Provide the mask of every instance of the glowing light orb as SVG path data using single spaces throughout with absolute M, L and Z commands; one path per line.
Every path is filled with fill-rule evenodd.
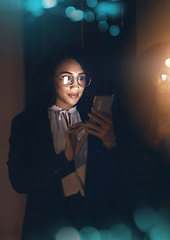
M 55 240 L 80 240 L 80 236 L 77 230 L 71 227 L 64 227 L 60 229 L 56 235 Z
M 140 207 L 136 209 L 133 215 L 134 219 L 134 221 L 136 225 L 141 231 L 145 232 L 152 228 L 154 226 L 156 219 L 155 221 L 156 216 L 156 212 L 155 211 L 152 207 L 148 206 L 142 206 L 144 207 Z
M 169 58 L 165 60 L 165 65 L 168 67 L 170 67 L 170 58 Z
M 30 12 L 36 17 L 40 16 L 42 15 L 44 11 L 43 9 L 41 0 L 27 0 L 24 5 L 25 9 Z
M 58 0 L 44 0 L 42 1 L 43 7 L 48 9 L 49 8 L 53 8 L 53 7 L 57 6 L 58 2 Z
M 65 12 L 66 16 L 70 18 L 74 17 L 75 13 L 76 15 L 76 9 L 72 6 L 70 6 L 66 8 Z
M 120 34 L 120 30 L 119 26 L 115 25 L 111 25 L 113 26 L 110 26 L 109 31 L 111 35 L 111 36 L 115 37 L 119 35 Z
M 96 13 L 105 13 L 108 17 L 113 18 L 117 17 L 121 17 L 122 11 L 123 6 L 122 3 L 118 2 L 111 2 L 106 1 L 102 2 L 98 3 L 98 4 L 95 9 Z
M 86 11 L 84 15 L 84 19 L 88 22 L 93 22 L 95 19 L 95 14 L 91 11 Z
M 102 21 L 98 23 L 98 27 L 99 31 L 104 32 L 106 32 L 108 30 L 109 26 L 107 22 L 106 21 Z
M 74 22 L 78 21 L 82 21 L 84 17 L 84 12 L 81 10 L 75 10 L 77 11 L 73 12 L 74 17 L 73 15 L 70 19 L 72 21 L 76 21 Z
M 132 234 L 131 230 L 127 225 L 123 224 L 116 224 L 112 226 L 110 230 L 110 239 L 119 240 L 131 240 L 132 238 Z
M 99 13 L 96 15 L 96 19 L 98 22 L 102 21 L 106 21 L 107 19 L 107 15 L 104 13 Z
M 93 227 L 84 227 L 84 228 L 80 230 L 80 232 L 81 240 L 88 240 L 86 239 L 91 240 L 101 240 L 101 238 L 99 232 Z
M 96 1 L 98 0 L 87 0 L 87 5 L 91 8 L 92 8 L 96 7 L 98 2 Z
M 170 238 L 170 209 L 166 208 L 163 208 L 158 211 L 156 215 L 156 222 L 155 226 L 151 229 L 150 234 L 150 239 L 155 240 L 169 240 Z

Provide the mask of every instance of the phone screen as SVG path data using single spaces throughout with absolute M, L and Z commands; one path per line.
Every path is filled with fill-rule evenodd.
M 109 95 L 111 96 L 95 96 L 93 103 L 93 110 L 95 110 L 100 111 L 105 113 L 110 114 L 112 105 L 114 99 L 114 95 Z

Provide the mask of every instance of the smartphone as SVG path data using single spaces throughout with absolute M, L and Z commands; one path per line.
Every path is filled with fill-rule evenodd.
M 107 114 L 110 114 L 114 98 L 114 95 L 108 95 L 104 96 L 95 96 L 94 98 L 92 110 L 95 110 L 100 111 Z

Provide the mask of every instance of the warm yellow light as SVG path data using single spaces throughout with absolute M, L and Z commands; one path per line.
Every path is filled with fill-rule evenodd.
M 165 65 L 168 67 L 170 67 L 170 58 L 169 58 L 165 60 Z

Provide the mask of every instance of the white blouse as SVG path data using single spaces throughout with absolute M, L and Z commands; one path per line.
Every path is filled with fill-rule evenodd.
M 65 134 L 68 131 L 69 127 L 78 122 L 81 122 L 81 118 L 76 106 L 68 110 L 63 110 L 59 107 L 55 105 L 54 105 L 48 109 L 48 114 L 50 121 L 51 125 L 51 129 L 53 138 L 53 142 L 56 154 L 58 154 L 65 150 L 66 143 Z M 76 168 L 75 172 L 73 172 L 70 174 L 64 177 L 62 180 L 63 191 L 65 196 L 69 196 L 78 193 L 79 191 L 83 197 L 84 195 L 85 176 L 86 170 L 87 148 L 87 140 L 86 140 L 79 153 L 74 160 Z M 85 132 L 83 129 L 78 135 L 78 140 L 80 140 Z

